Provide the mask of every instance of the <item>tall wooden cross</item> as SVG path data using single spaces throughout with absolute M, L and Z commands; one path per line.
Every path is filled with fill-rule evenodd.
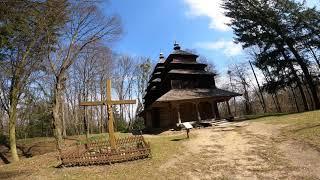
M 108 79 L 106 85 L 106 100 L 97 101 L 91 102 L 80 102 L 80 106 L 94 106 L 105 105 L 107 106 L 108 120 L 108 125 L 109 139 L 112 150 L 116 148 L 116 140 L 114 130 L 114 122 L 112 105 L 131 104 L 136 104 L 136 100 L 112 100 L 111 95 L 111 81 L 112 80 Z

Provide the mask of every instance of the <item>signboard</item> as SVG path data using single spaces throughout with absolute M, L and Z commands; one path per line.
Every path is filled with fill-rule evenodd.
M 185 122 L 181 124 L 182 126 L 183 127 L 187 129 L 192 129 L 193 127 L 190 122 Z

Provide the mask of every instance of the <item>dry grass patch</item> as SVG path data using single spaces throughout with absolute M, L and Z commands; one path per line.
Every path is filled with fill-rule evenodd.
M 56 152 L 41 155 L 26 159 L 19 162 L 0 166 L 0 179 L 47 179 L 149 179 L 158 175 L 161 177 L 158 170 L 159 167 L 176 153 L 180 151 L 182 147 L 181 144 L 187 140 L 184 135 L 177 135 L 175 136 L 156 136 L 145 138 L 151 143 L 152 153 L 152 158 L 118 164 L 111 165 L 90 166 L 82 167 L 60 168 L 56 168 L 58 162 L 56 158 L 57 154 Z M 181 139 L 180 141 L 176 141 L 177 139 Z
M 320 150 L 320 111 L 318 110 L 319 111 L 314 111 L 302 113 L 292 114 L 284 116 L 274 116 L 261 118 L 256 121 L 261 121 L 265 123 L 268 123 L 276 125 L 284 124 L 288 125 L 286 127 L 282 128 L 281 133 L 285 138 L 292 138 L 294 139 L 310 145 L 317 149 L 319 152 Z

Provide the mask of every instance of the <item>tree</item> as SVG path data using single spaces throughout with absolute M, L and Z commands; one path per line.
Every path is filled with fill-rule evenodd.
M 146 57 L 141 57 L 137 60 L 140 62 L 136 65 L 135 69 L 135 73 L 137 88 L 137 93 L 138 105 L 136 111 L 137 112 L 136 114 L 140 113 L 143 109 L 143 98 L 145 94 L 146 88 L 147 88 L 149 79 L 152 72 L 152 66 L 150 58 Z
M 230 67 L 228 71 L 229 71 L 230 76 L 233 76 L 235 80 L 238 84 L 240 84 L 242 91 L 243 89 L 243 94 L 245 101 L 245 110 L 246 114 L 251 114 L 252 112 L 251 104 L 249 96 L 249 84 L 247 78 L 248 78 L 247 69 L 248 69 L 244 63 L 239 65 L 235 64 Z
M 106 87 L 106 81 L 107 79 L 111 79 L 114 63 L 112 60 L 112 50 L 104 46 L 99 46 L 101 47 L 97 48 L 99 52 L 99 54 L 97 57 L 98 62 L 99 66 L 98 73 L 98 81 L 100 89 L 100 99 L 106 99 L 105 94 L 106 96 L 106 91 L 105 93 Z M 107 128 L 106 123 L 103 123 L 107 120 L 106 119 L 107 112 L 105 112 L 106 108 L 105 109 L 103 105 L 101 106 L 100 107 L 100 120 L 98 124 L 99 124 L 99 130 L 101 133 Z
M 0 65 L 4 73 L 5 78 L 1 85 L 7 85 L 4 89 L 8 90 L 2 97 L 6 96 L 10 97 L 6 100 L 4 99 L 0 102 L 8 104 L 1 104 L 5 108 L 9 117 L 9 134 L 10 148 L 13 159 L 14 162 L 19 160 L 16 147 L 16 132 L 17 110 L 19 99 L 32 73 L 41 70 L 41 65 L 45 55 L 44 52 L 52 49 L 52 45 L 56 43 L 58 34 L 57 33 L 65 21 L 66 17 L 64 11 L 66 6 L 66 2 L 62 0 L 60 1 L 37 1 L 25 0 L 18 3 L 9 1 L 1 2 L 0 7 L 0 21 L 1 25 L 0 30 L 0 35 L 1 39 L 0 46 Z
M 200 63 L 206 64 L 207 65 L 206 67 L 206 71 L 213 73 L 217 75 L 218 75 L 218 72 L 215 65 L 212 61 L 209 61 L 207 57 L 201 55 L 199 56 L 197 61 Z
M 296 60 L 289 57 L 288 52 L 279 46 L 279 48 L 271 51 L 265 52 L 261 52 L 260 54 L 256 55 L 256 59 L 255 63 L 258 67 L 272 76 L 273 74 L 277 78 L 270 78 L 273 79 L 265 84 L 265 89 L 269 92 L 274 92 L 280 89 L 287 87 L 297 86 L 300 92 L 303 102 L 304 106 L 304 110 L 309 110 L 308 105 L 305 94 L 303 89 L 301 80 L 298 76 L 297 71 L 294 67 L 296 64 Z
M 134 60 L 135 59 L 130 56 L 126 55 L 117 55 L 115 65 L 118 67 L 113 69 L 113 77 L 117 80 L 113 82 L 113 87 L 119 99 L 119 100 L 123 100 L 129 95 L 130 91 L 131 88 L 134 81 Z M 123 105 L 119 105 L 120 116 L 121 116 L 120 120 L 125 120 L 126 118 L 124 115 L 124 110 L 125 110 Z M 116 127 L 118 127 L 117 123 L 119 122 L 115 121 L 116 125 Z
M 297 63 L 300 67 L 307 82 L 313 98 L 316 109 L 320 109 L 320 102 L 317 93 L 317 89 L 313 78 L 309 70 L 309 61 L 306 57 L 305 52 L 311 50 L 305 49 L 305 43 L 313 47 L 319 47 L 320 13 L 314 8 L 308 8 L 303 4 L 290 0 L 268 0 L 264 1 L 256 0 L 226 0 L 223 6 L 226 10 L 226 16 L 231 18 L 231 22 L 230 24 L 233 29 L 236 36 L 235 40 L 243 45 L 244 48 L 257 46 L 265 51 L 270 50 L 277 49 L 279 50 L 284 49 L 289 56 L 295 59 Z
M 261 104 L 263 107 L 264 113 L 268 112 L 267 111 L 266 103 L 265 102 L 261 87 L 256 74 L 252 64 L 250 60 L 249 63 L 255 78 L 259 91 L 261 98 Z
M 63 142 L 62 135 L 62 129 L 60 113 L 59 112 L 61 108 L 62 96 L 65 89 L 65 83 L 67 79 L 67 73 L 71 66 L 78 58 L 80 53 L 89 45 L 96 42 L 104 40 L 104 43 L 110 43 L 116 40 L 121 35 L 121 27 L 119 19 L 117 16 L 104 16 L 99 10 L 97 2 L 89 2 L 84 0 L 82 1 L 70 1 L 70 6 L 68 7 L 69 19 L 61 33 L 62 35 L 59 40 L 59 43 L 54 52 L 48 52 L 48 60 L 50 65 L 51 71 L 54 76 L 53 99 L 53 120 L 54 134 L 56 141 L 57 149 L 61 151 Z

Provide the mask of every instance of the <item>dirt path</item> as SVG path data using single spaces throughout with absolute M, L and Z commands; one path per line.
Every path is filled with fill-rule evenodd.
M 197 130 L 193 130 L 192 133 L 196 134 L 196 137 L 184 143 L 185 147 L 185 151 L 178 154 L 161 166 L 159 170 L 163 174 L 165 179 L 320 179 L 320 153 L 308 147 L 302 148 L 290 141 L 285 140 L 279 136 L 279 129 L 282 127 L 257 122 L 239 125 L 243 127 L 234 127 L 234 125 L 226 125 L 222 128 L 210 128 Z
M 149 159 L 103 166 L 89 166 L 66 168 L 55 168 L 58 162 L 56 158 L 57 154 L 53 152 L 25 159 L 17 163 L 6 165 L 0 165 L 0 179 L 184 179 L 296 179 L 320 179 L 320 152 L 315 150 L 308 146 L 289 139 L 289 137 L 281 135 L 280 131 L 285 125 L 277 125 L 265 124 L 262 122 L 244 122 L 240 123 L 223 123 L 217 126 L 211 128 L 195 129 L 191 131 L 191 139 L 185 140 L 185 131 L 178 132 L 172 131 L 159 135 L 151 135 L 145 136 L 154 143 L 153 149 L 154 157 Z

